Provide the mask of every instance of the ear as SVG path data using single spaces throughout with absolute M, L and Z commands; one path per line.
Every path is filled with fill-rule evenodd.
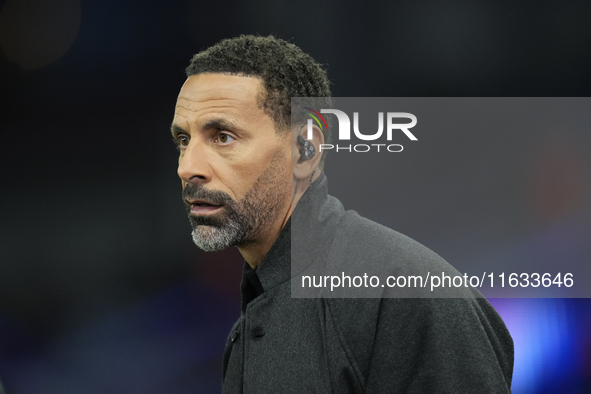
M 300 134 L 303 139 L 310 142 L 314 147 L 315 151 L 315 155 L 309 159 L 305 160 L 301 160 L 303 155 L 299 152 L 303 149 L 303 145 L 298 140 L 298 129 L 302 126 L 298 124 L 292 128 L 291 132 L 292 136 L 292 173 L 295 181 L 305 180 L 308 182 L 314 170 L 319 167 L 323 152 L 320 152 L 320 145 L 324 143 L 324 136 L 321 130 L 317 126 L 313 126 L 312 130 L 313 138 L 310 140 L 307 139 L 308 135 L 307 125 L 301 128 Z

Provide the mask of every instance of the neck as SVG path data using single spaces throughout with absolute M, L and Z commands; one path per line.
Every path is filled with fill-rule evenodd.
M 290 215 L 292 214 L 295 208 L 308 188 L 310 188 L 311 184 L 318 179 L 322 172 L 321 170 L 315 171 L 311 177 L 306 177 L 305 179 L 296 181 L 292 180 L 292 186 L 293 184 L 292 193 L 292 198 L 291 202 Z
M 289 213 L 287 217 L 276 221 L 273 225 L 268 227 L 268 230 L 258 236 L 256 241 L 251 242 L 240 245 L 237 247 L 242 256 L 249 266 L 254 269 L 260 264 L 275 242 L 289 218 Z
M 279 216 L 277 220 L 272 225 L 268 227 L 268 230 L 258 236 L 257 241 L 251 242 L 238 246 L 238 249 L 244 259 L 249 265 L 253 269 L 257 267 L 263 260 L 279 236 L 279 235 L 287 223 L 297 205 L 306 191 L 310 186 L 310 178 L 306 178 L 305 180 L 294 182 L 292 193 L 291 201 L 284 214 Z M 320 176 L 321 171 L 316 171 L 312 179 L 312 183 Z

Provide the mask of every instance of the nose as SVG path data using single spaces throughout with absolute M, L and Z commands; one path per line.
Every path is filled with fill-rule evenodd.
M 179 163 L 177 172 L 182 181 L 186 183 L 206 183 L 210 181 L 212 172 L 208 158 L 207 150 L 196 141 L 191 140 L 179 158 Z

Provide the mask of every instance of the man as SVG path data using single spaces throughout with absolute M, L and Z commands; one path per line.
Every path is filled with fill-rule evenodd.
M 338 261 L 345 260 L 354 265 L 364 260 L 387 261 L 396 270 L 409 268 L 453 270 L 446 262 L 423 246 L 402 235 L 343 209 L 342 205 L 327 193 L 327 179 L 323 172 L 323 156 L 318 146 L 331 138 L 315 126 L 310 140 L 299 126 L 291 124 L 290 97 L 330 97 L 329 83 L 324 71 L 313 59 L 294 45 L 272 37 L 242 36 L 221 42 L 194 56 L 187 70 L 188 77 L 179 94 L 172 126 L 173 139 L 180 150 L 178 174 L 182 181 L 183 198 L 193 229 L 193 240 L 202 250 L 213 251 L 236 245 L 245 260 L 242 285 L 242 314 L 229 335 L 224 357 L 223 393 L 321 393 L 464 392 L 497 393 L 510 391 L 513 363 L 512 340 L 501 319 L 486 300 L 468 296 L 449 299 L 417 298 L 291 298 L 292 277 L 330 268 Z M 379 256 L 362 245 L 376 241 L 388 252 Z M 291 272 L 292 259 L 301 269 Z

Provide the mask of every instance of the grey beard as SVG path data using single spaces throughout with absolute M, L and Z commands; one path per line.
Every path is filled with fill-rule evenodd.
M 233 200 L 227 193 L 216 190 L 207 190 L 200 184 L 187 184 L 183 192 L 183 197 L 190 222 L 193 228 L 192 237 L 195 244 L 205 251 L 217 251 L 233 246 L 237 246 L 255 242 L 260 235 L 279 215 L 282 210 L 286 209 L 284 201 L 289 199 L 291 187 L 288 179 L 282 179 L 282 175 L 277 169 L 284 159 L 279 151 L 269 165 L 257 179 L 252 187 L 240 201 Z M 224 205 L 219 215 L 210 216 L 194 216 L 190 214 L 191 206 L 185 200 L 198 200 L 204 200 L 217 205 Z
M 231 246 L 236 246 L 244 236 L 244 232 L 235 222 L 229 221 L 223 227 L 205 226 L 198 226 L 193 228 L 192 235 L 194 243 L 201 249 L 205 251 L 217 251 L 225 249 Z
M 218 251 L 242 243 L 252 230 L 252 225 L 247 218 L 240 214 L 240 209 L 237 203 L 230 198 L 227 194 L 217 191 L 206 191 L 200 186 L 188 185 L 183 193 L 189 195 L 193 198 L 198 198 L 222 204 L 224 212 L 222 217 L 197 217 L 190 215 L 190 205 L 186 204 L 186 208 L 191 225 L 193 227 L 192 236 L 194 243 L 200 248 L 205 251 Z
M 202 199 L 217 204 L 223 205 L 223 211 L 220 216 L 206 217 L 197 217 L 190 215 L 191 205 L 185 202 L 186 209 L 193 229 L 192 236 L 194 243 L 204 251 L 218 251 L 229 247 L 247 244 L 256 240 L 263 230 L 277 218 L 282 208 L 281 199 L 281 191 L 284 190 L 290 194 L 289 183 L 281 184 L 270 177 L 271 168 L 261 176 L 255 183 L 252 188 L 241 201 L 237 202 L 224 192 L 218 191 L 207 191 L 200 185 L 188 184 L 183 192 L 183 199 Z

